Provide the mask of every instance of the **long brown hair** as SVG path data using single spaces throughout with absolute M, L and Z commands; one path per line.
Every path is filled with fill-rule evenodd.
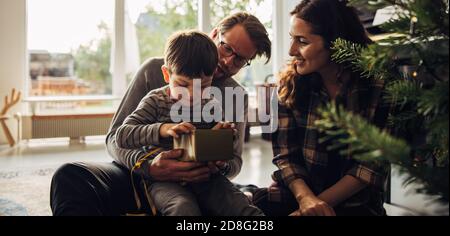
M 366 46 L 372 42 L 368 36 L 354 8 L 347 5 L 346 0 L 303 0 L 290 14 L 305 21 L 310 24 L 314 34 L 321 36 L 324 40 L 326 49 L 331 50 L 332 43 L 339 38 L 352 42 Z M 291 60 L 279 76 L 279 99 L 282 104 L 289 108 L 294 108 L 298 91 L 299 76 L 296 71 L 295 66 Z

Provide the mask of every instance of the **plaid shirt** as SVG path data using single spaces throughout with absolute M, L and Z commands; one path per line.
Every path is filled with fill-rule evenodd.
M 368 163 L 362 163 L 355 160 L 350 156 L 343 156 L 339 154 L 339 150 L 328 150 L 331 141 L 322 143 L 318 140 L 326 135 L 316 129 L 315 121 L 319 119 L 318 108 L 329 103 L 331 99 L 319 81 L 318 74 L 305 78 L 298 78 L 296 108 L 290 109 L 280 104 L 279 109 L 279 123 L 278 130 L 272 135 L 274 158 L 273 163 L 280 169 L 273 174 L 273 179 L 280 185 L 286 187 L 293 181 L 297 179 L 303 179 L 315 194 L 319 194 L 335 184 L 346 175 L 350 175 L 366 183 L 369 187 L 347 200 L 343 205 L 350 206 L 371 205 L 378 208 L 383 204 L 382 195 L 389 167 L 387 165 Z M 360 78 L 353 74 L 350 80 L 344 84 L 336 99 L 336 103 L 344 106 L 347 110 L 364 117 L 380 128 L 384 128 L 391 107 L 384 103 L 382 99 L 382 93 L 384 86 L 383 82 Z M 279 193 L 273 193 L 273 199 L 280 199 Z

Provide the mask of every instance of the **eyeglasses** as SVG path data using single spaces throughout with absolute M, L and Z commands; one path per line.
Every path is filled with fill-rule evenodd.
M 221 33 L 219 33 L 219 47 L 218 47 L 220 54 L 226 57 L 229 57 L 234 56 L 233 61 L 234 66 L 241 68 L 242 67 L 246 67 L 251 65 L 251 59 L 247 59 L 237 54 L 231 47 L 231 46 L 224 42 L 222 37 L 223 37 Z

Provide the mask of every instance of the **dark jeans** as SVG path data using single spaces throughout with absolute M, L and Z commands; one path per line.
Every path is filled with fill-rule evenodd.
M 58 169 L 54 175 L 51 184 L 50 203 L 53 215 L 58 216 L 118 216 L 137 211 L 136 203 L 131 183 L 131 174 L 129 170 L 115 163 L 98 163 L 94 164 L 82 163 L 74 163 L 72 164 L 66 164 Z M 135 177 L 136 182 L 140 179 Z M 144 209 L 148 210 L 148 205 Z
M 149 191 L 156 207 L 161 214 L 167 216 L 201 216 L 205 214 L 213 216 L 264 216 L 261 210 L 253 206 L 245 194 L 243 193 L 224 176 L 220 174 L 216 174 L 211 176 L 209 181 L 201 183 L 182 185 L 178 183 L 166 182 L 160 182 L 150 183 L 150 187 Z
M 70 164 L 66 164 L 58 169 L 54 175 L 51 184 L 51 189 L 50 204 L 54 216 L 116 216 L 125 215 L 131 213 L 145 213 L 150 214 L 151 210 L 146 198 L 143 183 L 138 176 L 134 176 L 134 181 L 137 185 L 139 197 L 143 205 L 142 209 L 138 211 L 131 182 L 131 174 L 129 170 L 116 163 L 74 163 Z M 259 210 L 254 207 L 249 206 L 246 210 L 238 214 L 262 214 Z M 235 194 L 234 198 L 240 198 L 240 202 L 247 201 L 246 197 L 241 193 Z M 233 188 L 229 181 L 222 181 L 222 186 L 227 182 L 230 186 L 228 189 L 240 190 Z M 231 215 L 237 214 L 230 211 L 224 214 Z M 208 214 L 216 214 L 213 212 L 208 212 Z M 217 187 L 221 187 L 216 183 Z
M 101 163 L 97 164 L 79 163 L 67 164 L 58 169 L 52 178 L 50 202 L 52 211 L 55 216 L 115 216 L 124 215 L 130 213 L 136 213 L 137 208 L 133 190 L 131 183 L 131 175 L 129 170 L 115 163 Z M 254 186 L 252 191 L 254 196 L 253 204 L 259 208 L 268 216 L 285 216 L 297 210 L 298 206 L 294 197 L 288 197 L 282 202 L 277 202 L 269 201 L 266 188 L 258 188 Z M 374 214 L 364 207 L 344 208 L 346 209 L 336 208 L 335 210 L 337 215 L 352 215 L 365 216 Z M 147 213 L 152 212 L 146 201 L 141 201 L 143 205 L 143 211 Z M 145 194 L 142 188 L 139 190 L 140 199 L 145 199 Z M 135 184 L 140 182 L 139 177 L 134 176 Z M 247 186 L 241 186 L 242 189 Z

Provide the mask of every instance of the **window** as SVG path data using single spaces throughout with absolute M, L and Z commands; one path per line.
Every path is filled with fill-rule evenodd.
M 29 68 L 28 95 L 32 97 L 80 96 L 112 95 L 112 77 L 110 71 L 111 51 L 115 1 L 111 0 L 28 0 L 28 30 Z M 56 103 L 47 102 L 42 104 L 41 108 L 45 110 L 52 110 L 57 111 L 77 108 L 87 111 L 90 106 L 103 105 L 96 102 L 76 102 Z
M 164 55 L 164 49 L 166 42 L 170 35 L 179 30 L 192 29 L 198 29 L 197 17 L 198 7 L 198 0 L 192 0 L 188 1 L 182 0 L 163 0 L 159 1 L 147 0 L 130 0 L 132 1 L 127 1 L 129 13 L 136 27 L 141 60 L 143 61 L 151 57 L 160 57 Z
M 125 87 L 127 83 L 119 81 L 113 81 L 118 74 L 112 75 L 112 57 L 117 48 L 113 48 L 114 28 L 116 23 L 114 17 L 116 0 L 28 0 L 28 27 L 29 65 L 28 96 L 42 98 L 51 97 L 77 97 L 81 101 L 57 102 L 44 101 L 38 104 L 38 111 L 46 113 L 98 113 L 100 107 L 114 112 L 113 102 L 96 102 L 92 100 L 92 96 L 112 96 L 114 89 Z M 125 45 L 125 62 L 130 64 L 133 69 L 150 57 L 160 57 L 164 55 L 164 47 L 169 36 L 178 30 L 191 29 L 198 29 L 198 22 L 199 0 L 163 0 L 159 1 L 147 0 L 123 0 L 125 4 L 125 31 L 118 34 L 123 33 L 126 39 L 131 34 L 138 36 L 128 41 L 134 45 Z M 210 2 L 210 15 L 213 26 L 226 16 L 237 11 L 247 11 L 257 16 L 265 25 L 272 38 L 272 8 L 273 0 L 215 0 Z M 235 78 L 248 88 L 250 94 L 255 93 L 255 85 L 262 84 L 267 76 L 272 74 L 272 63 L 266 64 L 264 59 L 255 59 L 251 66 L 242 70 Z M 126 76 L 128 80 L 132 78 L 132 73 L 127 69 Z M 83 101 L 86 96 L 91 98 Z M 133 56 L 131 61 L 129 55 Z

